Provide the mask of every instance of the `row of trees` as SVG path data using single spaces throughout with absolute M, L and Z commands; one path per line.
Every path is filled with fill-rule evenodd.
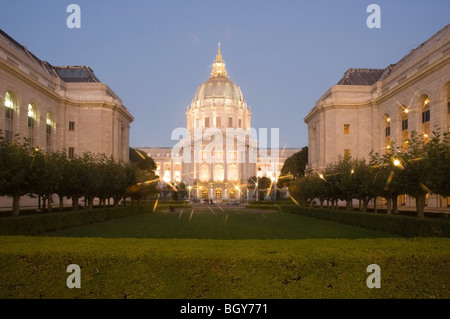
M 154 171 L 154 162 L 139 151 L 141 158 L 127 163 L 114 161 L 113 157 L 107 157 L 103 154 L 84 153 L 80 156 L 68 157 L 65 151 L 47 153 L 33 147 L 26 141 L 22 143 L 8 141 L 0 135 L 0 196 L 9 196 L 13 198 L 13 216 L 18 216 L 20 212 L 20 198 L 25 195 L 42 198 L 44 208 L 47 203 L 48 211 L 52 210 L 51 198 L 55 193 L 59 198 L 59 208 L 62 209 L 64 197 L 72 199 L 73 208 L 78 209 L 80 199 L 84 199 L 89 209 L 93 208 L 94 198 L 99 198 L 101 205 L 105 205 L 106 201 L 113 199 L 115 207 L 119 204 L 120 200 L 127 197 L 138 200 L 148 194 L 156 191 L 156 187 Z M 130 149 L 130 157 L 134 157 L 138 151 Z
M 390 146 L 389 151 L 383 155 L 372 153 L 368 162 L 363 159 L 354 159 L 349 156 L 339 158 L 337 162 L 327 166 L 323 172 L 316 172 L 305 175 L 291 181 L 289 188 L 290 194 L 303 201 L 319 199 L 321 207 L 325 201 L 331 202 L 331 206 L 337 205 L 338 200 L 346 201 L 348 209 L 354 199 L 358 199 L 362 204 L 361 209 L 365 211 L 370 201 L 379 197 L 384 197 L 387 201 L 387 210 L 389 214 L 397 209 L 397 199 L 399 195 L 407 194 L 415 198 L 418 217 L 424 217 L 425 198 L 427 194 L 436 194 L 446 197 L 450 196 L 450 134 L 447 132 L 442 134 L 438 131 L 429 136 L 412 132 L 410 139 L 401 147 Z

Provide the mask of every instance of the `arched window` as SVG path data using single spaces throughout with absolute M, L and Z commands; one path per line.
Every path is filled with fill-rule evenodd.
M 234 198 L 232 199 L 236 198 L 236 192 L 235 188 L 231 188 L 230 191 L 229 198 Z
M 208 193 L 207 188 L 203 187 L 202 186 L 201 192 L 201 196 L 203 199 L 208 198 Z
M 13 141 L 13 126 L 14 112 L 16 108 L 16 104 L 14 100 L 13 95 L 9 92 L 7 92 L 5 96 L 5 102 L 4 100 L 5 108 L 5 139 L 9 141 Z
M 36 107 L 32 104 L 28 104 L 28 140 L 30 144 L 30 145 L 34 146 L 34 131 L 37 114 Z
M 214 168 L 214 181 L 217 182 L 223 182 L 224 178 L 224 169 L 222 165 L 215 165 Z
M 222 189 L 220 188 L 216 188 L 215 191 L 215 198 L 219 199 L 222 198 Z
M 207 182 L 209 179 L 209 166 L 205 164 L 202 164 L 200 168 L 200 181 L 205 182 Z
M 385 115 L 384 113 L 384 119 L 385 137 L 385 143 L 386 149 L 388 152 L 391 146 L 390 143 L 391 145 L 391 120 L 390 115 L 386 113 Z
M 428 136 L 430 133 L 430 119 L 431 121 L 430 112 L 430 100 L 428 96 L 424 95 L 419 99 L 422 110 L 422 132 L 424 136 Z
M 233 182 L 237 181 L 238 179 L 238 170 L 236 165 L 230 165 L 228 168 L 227 173 L 228 171 L 228 181 Z
M 48 112 L 46 118 L 46 148 L 47 152 L 50 152 L 52 149 L 52 136 L 53 132 L 54 124 L 53 116 L 51 112 Z
M 405 149 L 407 147 L 408 131 L 408 113 L 409 111 L 407 107 L 405 106 L 401 106 L 400 108 L 402 124 L 402 145 Z

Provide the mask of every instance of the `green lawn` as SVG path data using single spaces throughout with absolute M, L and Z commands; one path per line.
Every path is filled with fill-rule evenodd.
M 184 208 L 175 212 L 150 212 L 38 236 L 0 236 L 0 299 L 21 298 L 113 299 L 130 298 L 197 299 L 207 298 L 214 299 L 344 298 L 450 298 L 450 238 L 399 238 L 389 234 L 278 211 L 244 209 L 219 211 Z M 375 263 L 381 267 L 381 289 L 368 289 L 366 282 L 368 277 L 367 266 Z M 69 289 L 65 283 L 69 275 L 66 269 L 72 263 L 81 267 L 81 289 Z
M 185 238 L 208 239 L 296 239 L 319 238 L 364 238 L 397 237 L 393 235 L 352 226 L 280 212 L 247 210 L 217 210 L 197 209 L 183 208 L 171 213 L 158 212 L 154 213 L 147 213 L 84 226 L 48 234 L 48 236 L 120 238 L 124 237 L 135 238 Z

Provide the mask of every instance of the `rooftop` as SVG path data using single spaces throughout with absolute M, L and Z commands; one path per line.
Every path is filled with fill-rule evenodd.
M 383 74 L 385 70 L 383 69 L 373 69 L 355 68 L 351 68 L 346 71 L 344 75 L 341 79 L 336 85 L 367 85 L 369 86 L 373 84 L 378 81 Z

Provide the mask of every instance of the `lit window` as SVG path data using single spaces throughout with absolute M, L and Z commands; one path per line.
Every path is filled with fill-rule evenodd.
M 216 165 L 215 164 L 213 173 L 214 175 L 214 181 L 217 182 L 223 182 L 224 178 L 224 169 L 222 165 Z
M 345 157 L 349 157 L 351 154 L 350 149 L 345 149 L 344 151 L 344 155 Z
M 218 199 L 222 198 L 222 192 L 221 188 L 216 188 L 215 193 L 215 197 Z
M 46 146 L 47 152 L 51 151 L 52 145 L 52 132 L 54 125 L 53 117 L 51 113 L 49 112 L 46 117 Z
M 15 105 L 12 95 L 8 92 L 7 92 L 5 96 L 5 139 L 9 141 L 12 141 L 13 135 L 13 121 Z
M 431 117 L 430 112 L 430 100 L 427 95 L 423 97 L 422 116 L 422 133 L 425 134 L 429 135 L 430 133 L 430 121 Z
M 207 182 L 209 179 L 209 166 L 207 165 L 202 165 L 200 168 L 200 181 L 205 182 Z
M 232 182 L 237 181 L 238 179 L 238 170 L 236 166 L 234 165 L 230 165 L 228 168 L 227 173 L 228 171 L 228 180 Z
M 350 124 L 344 124 L 344 134 L 349 134 Z
M 34 130 L 36 118 L 36 110 L 34 106 L 30 104 L 28 106 L 28 140 L 31 146 L 32 145 L 33 147 L 34 143 Z

